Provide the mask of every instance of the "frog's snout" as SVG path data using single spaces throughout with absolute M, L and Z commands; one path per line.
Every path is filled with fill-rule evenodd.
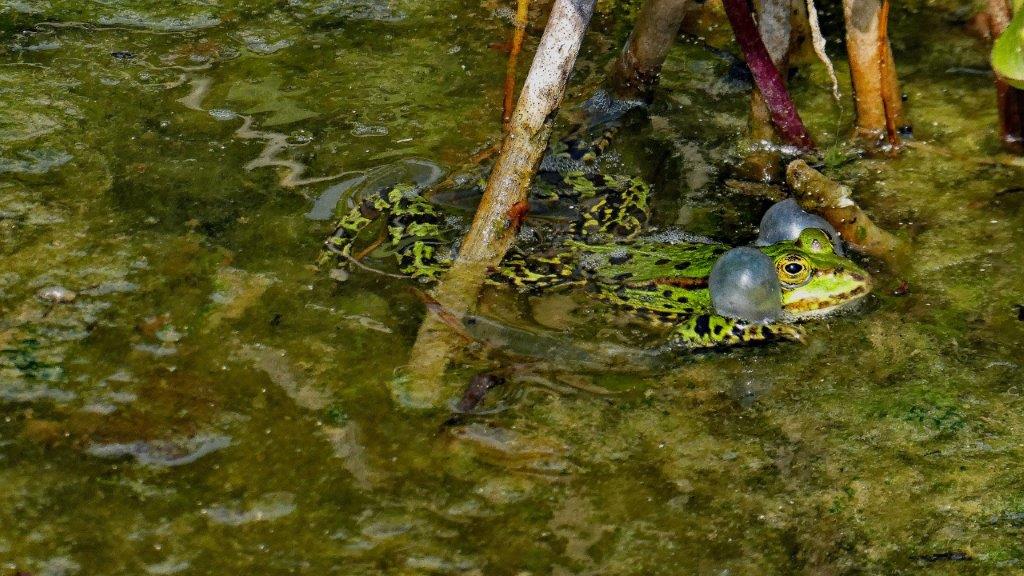
M 865 296 L 871 292 L 873 288 L 873 281 L 871 277 L 866 271 L 859 270 L 846 271 L 850 281 L 856 285 L 850 293 L 851 299 L 855 299 Z
M 871 276 L 866 272 L 857 268 L 835 269 L 833 275 L 838 281 L 836 291 L 831 295 L 832 307 L 838 308 L 862 299 L 873 290 L 873 282 Z

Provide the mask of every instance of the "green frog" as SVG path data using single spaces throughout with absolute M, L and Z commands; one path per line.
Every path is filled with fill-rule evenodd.
M 779 340 L 802 340 L 804 334 L 798 322 L 831 313 L 862 298 L 871 291 L 871 276 L 852 261 L 838 254 L 830 236 L 818 228 L 805 229 L 794 239 L 755 248 L 768 268 L 776 313 L 756 320 L 733 317 L 717 312 L 709 280 L 716 265 L 732 247 L 698 237 L 643 236 L 649 215 L 649 186 L 638 178 L 571 172 L 553 186 L 543 183 L 533 191 L 533 202 L 567 202 L 578 207 L 578 217 L 566 228 L 549 227 L 533 235 L 547 240 L 523 237 L 493 273 L 490 280 L 530 291 L 589 287 L 602 299 L 660 325 L 671 324 L 670 346 L 685 348 L 705 348 Z M 369 247 L 384 246 L 397 260 L 399 270 L 406 276 L 429 282 L 444 272 L 451 263 L 464 227 L 409 186 L 400 186 L 369 196 L 342 218 L 326 243 L 322 264 L 339 258 L 344 266 L 354 263 L 371 250 L 357 250 L 358 243 L 366 244 L 374 221 L 385 224 Z

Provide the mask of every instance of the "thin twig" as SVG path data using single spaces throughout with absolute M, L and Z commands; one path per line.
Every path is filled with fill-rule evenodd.
M 470 161 L 471 164 L 476 165 L 492 157 L 501 150 L 502 142 L 497 142 L 471 156 Z
M 518 56 L 521 50 L 528 22 L 529 0 L 517 0 L 517 9 L 515 21 L 515 28 L 506 70 L 504 89 L 502 120 L 503 133 L 507 133 L 514 109 L 514 98 Z
M 401 279 L 412 279 L 414 276 L 386 272 L 367 265 L 357 260 L 352 256 L 341 254 L 337 254 L 344 258 L 349 262 L 361 269 L 365 271 L 392 278 Z
M 367 255 L 371 253 L 375 250 L 384 242 L 385 238 L 385 232 L 382 232 L 372 243 L 362 250 L 353 256 L 353 260 L 362 261 Z
M 419 298 L 426 308 L 456 334 L 468 342 L 476 342 L 475 338 L 467 332 L 462 322 L 456 314 L 446 308 L 439 302 L 429 294 L 410 286 L 410 290 Z

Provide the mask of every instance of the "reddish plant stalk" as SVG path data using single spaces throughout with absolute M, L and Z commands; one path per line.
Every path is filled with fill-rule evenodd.
M 507 64 L 504 91 L 502 120 L 503 132 L 507 134 L 513 113 L 518 56 L 521 50 L 528 22 L 529 0 L 518 0 L 514 32 Z
M 1000 123 L 1001 139 L 1005 148 L 1010 151 L 1019 154 L 1024 154 L 1024 91 L 1011 86 L 1002 80 L 998 78 L 996 82 L 997 96 L 997 101 Z
M 1024 154 L 1024 91 L 1011 86 L 997 76 L 996 78 L 997 106 L 1000 124 L 1000 134 L 1002 142 L 1005 148 L 1013 153 Z M 989 0 L 986 12 L 989 19 L 992 39 L 999 37 L 1006 29 L 1012 16 L 1010 4 L 1005 0 Z
M 894 72 L 889 65 L 891 59 L 888 35 L 888 20 L 890 8 L 889 0 L 883 0 L 882 7 L 879 13 L 879 30 L 878 39 L 879 67 L 882 83 L 881 98 L 884 110 L 887 139 L 891 146 L 896 147 L 900 145 L 900 138 L 897 126 L 897 106 L 893 99 L 898 96 L 885 88 L 894 82 Z
M 789 94 L 782 76 L 774 64 L 754 21 L 746 0 L 723 0 L 724 7 L 738 43 L 756 84 L 764 99 L 779 136 L 787 143 L 806 150 L 815 150 L 815 145 L 800 117 L 795 105 Z

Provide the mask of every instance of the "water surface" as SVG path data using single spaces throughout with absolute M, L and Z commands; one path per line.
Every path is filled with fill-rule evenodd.
M 656 372 L 549 371 L 527 365 L 521 381 L 491 398 L 492 413 L 443 427 L 448 415 L 403 406 L 403 367 L 424 309 L 403 281 L 361 273 L 340 284 L 313 267 L 334 206 L 369 184 L 409 178 L 422 184 L 473 172 L 471 158 L 499 138 L 500 99 L 511 8 L 495 2 L 350 0 L 150 1 L 0 0 L 0 572 L 40 575 L 165 574 L 993 574 L 1022 570 L 1024 415 L 1022 380 L 1024 224 L 1021 164 L 999 155 L 985 46 L 965 35 L 952 12 L 899 10 L 891 25 L 917 143 L 895 159 L 861 159 L 832 169 L 881 224 L 913 242 L 913 263 L 900 271 L 866 259 L 877 280 L 876 293 L 860 311 L 812 325 L 810 342 L 682 357 Z M 651 117 L 633 122 L 616 143 L 623 170 L 645 175 L 655 184 L 657 221 L 730 242 L 749 242 L 767 202 L 726 186 L 741 147 L 748 85 L 722 54 L 691 37 L 673 49 Z M 510 327 L 628 348 L 652 343 L 650 332 L 576 295 L 532 299 L 490 289 L 481 308 Z M 602 1 L 571 86 L 569 107 L 588 96 L 628 31 L 632 7 Z M 800 108 L 822 146 L 840 146 L 851 125 L 852 105 L 834 105 L 821 67 L 809 67 L 794 80 Z M 472 374 L 503 362 L 466 357 L 450 373 L 452 398 Z

